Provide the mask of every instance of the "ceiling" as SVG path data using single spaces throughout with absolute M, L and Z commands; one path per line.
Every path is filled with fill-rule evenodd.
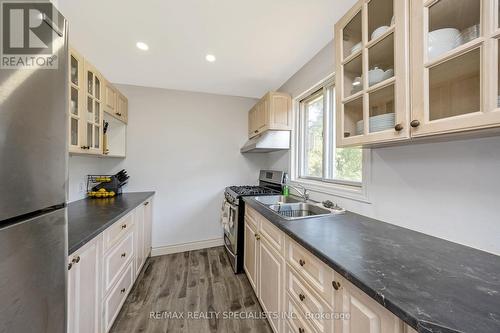
M 112 82 L 144 86 L 251 97 L 261 97 L 266 91 L 278 88 L 333 38 L 333 25 L 356 0 L 183 0 L 179 1 L 163 0 L 132 1 L 127 0 L 57 0 L 58 6 L 70 23 L 70 43 L 87 58 Z M 139 40 L 149 44 L 149 51 L 141 51 L 134 46 Z M 206 53 L 214 54 L 217 59 L 213 64 L 205 60 Z

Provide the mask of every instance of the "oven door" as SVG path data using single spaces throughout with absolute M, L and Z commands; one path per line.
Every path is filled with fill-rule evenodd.
M 228 228 L 224 228 L 224 244 L 234 270 L 236 270 L 237 259 L 238 251 L 238 216 L 239 206 L 231 204 L 225 200 L 224 205 L 229 208 L 229 223 L 227 227 Z

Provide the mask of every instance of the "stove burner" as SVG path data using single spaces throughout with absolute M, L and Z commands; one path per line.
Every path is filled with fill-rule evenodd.
M 274 190 L 263 187 L 257 186 L 231 186 L 230 189 L 232 191 L 238 195 L 242 196 L 245 195 L 251 196 L 252 195 L 272 194 L 279 193 L 279 192 Z

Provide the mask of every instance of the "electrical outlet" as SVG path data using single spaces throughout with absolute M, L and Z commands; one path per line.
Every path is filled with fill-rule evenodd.
M 84 193 L 85 191 L 85 181 L 84 183 L 83 181 L 79 183 L 78 186 L 78 192 L 80 193 Z

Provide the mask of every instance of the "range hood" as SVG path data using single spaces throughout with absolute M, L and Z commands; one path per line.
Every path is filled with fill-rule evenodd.
M 260 134 L 246 142 L 244 146 L 240 149 L 241 153 L 265 153 L 290 149 L 290 131 L 282 131 L 270 130 Z

